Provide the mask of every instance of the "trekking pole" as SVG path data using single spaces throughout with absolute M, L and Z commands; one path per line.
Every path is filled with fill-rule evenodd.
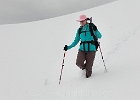
M 100 50 L 102 58 L 104 65 L 105 68 L 105 72 L 107 72 L 107 69 L 105 65 L 105 60 L 104 62 L 103 56 L 100 45 L 100 42 L 98 42 L 98 43 Z M 90 21 L 91 24 L 92 22 L 92 17 L 87 19 L 91 20 Z
M 103 56 L 100 45 L 100 44 L 99 42 L 99 46 L 102 58 L 104 64 L 105 70 L 106 73 L 107 71 L 107 69 L 105 63 Z
M 62 71 L 64 66 L 64 61 L 66 54 L 66 50 L 64 53 L 62 64 L 61 72 L 59 82 L 60 85 L 62 75 Z

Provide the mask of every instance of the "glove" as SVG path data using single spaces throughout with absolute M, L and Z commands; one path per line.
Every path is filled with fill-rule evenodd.
M 67 51 L 68 47 L 69 46 L 65 45 L 64 50 Z

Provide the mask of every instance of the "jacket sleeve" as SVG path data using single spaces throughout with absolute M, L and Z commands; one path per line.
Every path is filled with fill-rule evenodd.
M 68 46 L 68 50 L 71 49 L 71 48 L 76 46 L 80 40 L 80 35 L 79 37 L 78 30 L 75 37 L 75 38 L 72 44 Z
M 95 32 L 95 34 L 97 38 L 101 38 L 102 36 L 102 35 L 98 30 L 98 28 Z

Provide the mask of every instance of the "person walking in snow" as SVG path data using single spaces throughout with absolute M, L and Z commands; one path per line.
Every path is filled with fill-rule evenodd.
M 80 22 L 80 26 L 81 25 L 79 29 L 77 31 L 76 36 L 72 44 L 70 45 L 65 45 L 64 48 L 65 51 L 72 49 L 71 48 L 76 46 L 79 42 L 80 40 L 81 42 L 79 48 L 78 54 L 77 55 L 76 64 L 79 68 L 83 70 L 85 69 L 86 71 L 86 78 L 89 78 L 91 76 L 92 72 L 92 68 L 95 57 L 95 56 L 97 49 L 95 44 L 95 40 L 91 33 L 93 33 L 96 38 L 101 38 L 102 36 L 100 32 L 98 30 L 96 26 L 92 28 L 92 31 L 94 32 L 91 32 L 88 21 L 90 19 L 85 16 L 87 15 L 81 15 L 77 21 Z

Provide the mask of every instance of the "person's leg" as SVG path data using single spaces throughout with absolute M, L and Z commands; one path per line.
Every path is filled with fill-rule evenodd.
M 87 78 L 91 76 L 92 72 L 92 68 L 95 56 L 96 52 L 87 52 L 86 57 L 86 76 Z
M 80 69 L 84 69 L 85 67 L 85 66 L 84 62 L 86 58 L 84 57 L 86 57 L 86 53 L 82 51 L 79 50 L 77 55 L 76 64 Z

